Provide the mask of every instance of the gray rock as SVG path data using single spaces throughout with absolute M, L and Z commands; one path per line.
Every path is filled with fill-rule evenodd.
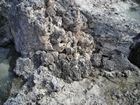
M 59 1 L 38 1 L 28 0 L 30 1 L 25 1 L 11 2 L 7 1 L 11 6 L 9 11 L 6 12 L 7 18 L 11 25 L 10 27 L 14 40 L 17 51 L 21 53 L 22 57 L 26 57 L 31 59 L 31 62 L 29 61 L 28 60 L 29 66 L 28 64 L 29 68 L 26 67 L 28 66 L 23 67 L 23 71 L 25 72 L 26 71 L 28 75 L 26 78 L 24 74 L 25 73 L 20 73 L 17 71 L 21 71 L 19 65 L 21 61 L 24 65 L 26 63 L 23 61 L 18 60 L 17 62 L 17 66 L 15 70 L 18 75 L 23 75 L 26 79 L 28 76 L 32 75 L 31 74 L 27 72 L 31 72 L 30 67 L 32 64 L 36 70 L 41 65 L 43 65 L 47 67 L 56 74 L 57 74 L 58 77 L 62 77 L 67 80 L 79 80 L 90 75 L 91 71 L 91 66 L 90 55 L 91 57 L 93 50 L 94 52 L 94 41 L 93 37 L 89 34 L 87 34 L 83 31 L 88 27 L 87 24 L 88 20 L 87 19 L 80 11 L 76 5 L 71 5 L 75 3 L 72 1 L 67 1 L 62 2 L 58 0 Z M 58 55 L 59 59 L 55 59 L 57 58 L 51 53 L 53 51 L 58 53 Z M 61 15 L 55 16 L 57 15 L 57 11 L 59 11 Z M 76 62 L 76 66 L 72 65 Z M 60 9 L 57 7 L 61 7 Z M 59 20 L 57 23 L 57 19 Z M 30 65 L 32 61 L 33 63 Z M 51 69 L 53 68 L 54 70 Z
M 44 48 L 47 49 L 49 48 L 47 47 L 45 47 L 45 43 L 41 41 L 43 41 L 48 30 L 44 30 L 47 26 L 44 25 L 50 25 L 47 19 L 45 19 L 45 12 L 42 11 L 46 11 L 41 9 L 42 8 L 45 6 L 44 3 L 44 1 L 34 1 L 30 0 L 32 1 L 21 1 L 9 3 L 11 4 L 11 7 L 7 12 L 8 21 L 10 22 L 10 26 L 11 32 L 13 36 L 15 44 L 17 51 L 21 53 L 23 56 L 27 56 L 30 51 L 32 51 Z M 38 12 L 28 12 L 31 11 L 37 11 L 38 9 Z M 48 22 L 48 24 L 45 24 L 45 22 Z M 44 29 L 38 28 L 40 27 L 44 28 Z M 27 20 L 27 18 L 28 18 L 30 20 Z M 34 18 L 35 16 L 36 18 L 36 19 Z M 27 17 L 32 17 L 30 18 Z M 53 30 L 52 28 L 51 30 Z
M 22 76 L 26 79 L 26 82 L 21 88 L 15 97 L 9 98 L 5 103 L 5 105 L 33 104 L 49 105 L 50 104 L 57 105 L 66 104 L 79 104 L 84 103 L 85 105 L 96 104 L 113 105 L 122 104 L 132 104 L 133 102 L 138 96 L 132 94 L 134 89 L 134 88 L 138 88 L 132 78 L 133 77 L 135 81 L 139 81 L 138 68 L 129 62 L 127 57 L 129 54 L 129 46 L 132 44 L 133 40 L 131 39 L 133 35 L 139 31 L 139 26 L 140 26 L 137 22 L 130 20 L 119 14 L 118 15 L 114 14 L 117 10 L 112 11 L 113 6 L 110 5 L 110 1 L 106 2 L 107 1 L 89 1 L 89 2 L 82 0 L 48 0 L 44 1 L 40 0 L 24 0 L 20 1 L 5 1 L 10 6 L 5 7 L 5 15 L 10 25 L 10 28 L 12 35 L 17 51 L 21 53 L 21 58 L 18 59 L 16 64 L 15 71 L 17 75 Z M 127 90 L 130 96 L 125 97 L 123 92 Z M 97 78 L 94 78 L 94 73 L 97 71 Z M 132 72 L 127 74 L 126 70 Z
M 52 6 L 48 6 L 50 7 L 47 7 L 46 12 L 47 16 L 55 16 L 56 14 L 56 13 L 53 7 Z
M 42 64 L 45 65 L 43 64 L 48 65 L 55 63 L 54 62 L 54 58 L 52 54 L 50 53 L 42 53 L 41 58 Z
M 16 62 L 16 66 L 14 70 L 14 71 L 18 76 L 22 76 L 26 79 L 31 76 L 34 70 L 34 65 L 32 61 L 28 58 L 19 58 Z
M 102 63 L 101 61 L 102 57 L 102 54 L 94 53 L 96 54 L 93 54 L 92 58 L 91 56 L 92 65 L 96 67 L 100 67 Z

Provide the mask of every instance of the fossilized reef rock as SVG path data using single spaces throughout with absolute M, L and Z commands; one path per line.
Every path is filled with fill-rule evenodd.
M 132 71 L 134 73 L 133 77 L 139 77 L 139 69 L 131 63 L 127 58 L 129 54 L 129 47 L 133 41 L 131 39 L 138 31 L 139 24 L 134 21 L 125 19 L 115 8 L 113 13 L 112 11 L 112 7 L 109 2 L 94 2 L 89 0 L 89 2 L 81 1 L 77 0 L 73 1 L 74 0 L 21 0 L 17 1 L 7 1 L 3 3 L 4 7 L 3 8 L 5 18 L 6 18 L 10 28 L 10 40 L 14 40 L 17 51 L 21 53 L 21 57 L 17 60 L 16 65 L 14 71 L 18 76 L 23 76 L 26 81 L 22 88 L 15 92 L 13 88 L 11 91 L 11 96 L 4 105 L 34 104 L 32 105 L 39 104 L 43 105 L 54 104 L 67 104 L 71 103 L 80 104 L 85 104 L 89 105 L 94 103 L 108 105 L 112 103 L 112 100 L 104 98 L 107 91 L 109 91 L 109 98 L 112 93 L 115 98 L 113 102 L 116 104 L 124 104 L 124 101 L 117 101 L 121 96 L 124 97 L 125 103 L 126 101 L 129 105 L 129 101 L 134 101 L 125 98 L 125 92 L 120 93 L 116 92 L 117 88 L 111 91 L 109 90 L 111 87 L 108 88 L 105 83 L 100 83 L 105 80 L 100 79 L 104 76 L 111 80 L 115 77 L 116 78 L 120 77 L 122 78 L 131 76 Z M 93 78 L 96 74 L 99 79 L 99 81 Z M 128 94 L 134 92 L 130 89 L 128 89 Z M 136 92 L 136 95 L 130 94 L 133 96 L 138 97 Z M 131 83 L 136 87 L 135 82 Z M 117 83 L 116 87 L 121 85 Z M 72 82 L 74 81 L 78 81 L 81 80 L 80 82 Z M 85 3 L 84 5 L 81 3 Z M 139 92 L 139 88 L 137 91 Z
M 9 2 L 10 6 L 12 6 L 7 9 L 7 18 L 9 22 L 12 36 L 15 43 L 16 48 L 18 52 L 20 52 L 23 57 L 27 57 L 31 58 L 34 62 L 39 63 L 36 65 L 35 63 L 36 68 L 41 65 L 43 65 L 49 67 L 49 69 L 54 71 L 54 72 L 58 71 L 57 75 L 64 78 L 69 81 L 74 80 L 79 80 L 82 78 L 87 76 L 92 72 L 91 67 L 90 57 L 95 48 L 94 46 L 94 42 L 93 37 L 89 34 L 87 34 L 83 31 L 89 26 L 87 25 L 88 21 L 87 16 L 80 12 L 80 11 L 73 1 L 47 1 L 38 0 L 38 1 L 31 0 L 29 1 L 21 1 Z M 22 67 L 21 70 L 25 71 L 26 78 L 27 78 L 26 71 L 30 71 L 30 69 Z M 15 70 L 17 74 L 21 75 L 20 71 L 18 66 Z M 22 61 L 20 60 L 17 61 L 17 66 L 24 64 L 22 63 L 18 64 L 18 61 Z M 23 61 L 21 62 L 24 62 L 24 58 Z M 39 61 L 40 58 L 40 63 Z
M 87 52 L 88 54 L 87 48 L 88 50 L 87 46 L 93 48 L 94 43 L 92 37 L 91 37 L 83 32 L 82 33 L 82 29 L 85 29 L 87 25 L 87 18 L 82 14 L 80 12 L 77 7 L 70 7 L 73 5 L 73 1 L 71 1 L 71 5 L 68 0 L 63 2 L 59 1 L 45 1 L 45 2 L 41 0 L 39 1 L 35 1 L 31 0 L 33 1 L 24 1 L 10 2 L 11 8 L 10 7 L 8 11 L 7 9 L 8 15 L 8 19 L 11 25 L 11 32 L 14 38 L 14 41 L 16 45 L 16 49 L 24 56 L 28 56 L 29 52 L 33 52 L 38 50 L 53 51 L 61 52 L 65 49 L 67 48 L 71 49 L 71 53 L 69 52 L 71 54 L 73 50 L 77 51 L 78 50 L 84 50 L 86 54 Z M 79 47 L 81 47 L 84 46 L 82 49 Z M 90 42 L 88 43 L 84 44 L 86 43 L 84 42 Z M 76 45 L 79 43 L 79 46 Z M 87 49 L 84 48 L 86 47 Z

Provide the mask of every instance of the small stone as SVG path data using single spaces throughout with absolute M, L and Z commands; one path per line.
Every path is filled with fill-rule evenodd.
M 100 67 L 102 62 L 101 63 L 102 55 L 100 54 L 93 54 L 92 59 L 91 57 L 92 65 L 96 67 Z
M 53 7 L 51 6 L 49 6 L 46 11 L 47 15 L 50 16 L 55 16 L 56 14 L 56 13 Z

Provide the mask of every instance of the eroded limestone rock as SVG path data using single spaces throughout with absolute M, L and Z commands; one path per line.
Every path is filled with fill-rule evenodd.
M 6 15 L 9 22 L 11 31 L 16 47 L 17 51 L 21 53 L 21 58 L 18 59 L 15 69 L 16 75 L 23 76 L 26 81 L 15 97 L 9 98 L 5 104 L 6 105 L 33 104 L 31 105 L 39 104 L 44 105 L 51 104 L 55 105 L 64 104 L 83 104 L 87 105 L 94 104 L 98 104 L 111 105 L 112 101 L 109 99 L 113 99 L 116 101 L 113 101 L 116 105 L 119 104 L 129 103 L 129 97 L 124 96 L 126 90 L 122 89 L 123 85 L 115 85 L 116 86 L 115 90 L 113 82 L 120 83 L 119 80 L 112 80 L 115 78 L 127 79 L 124 77 L 134 76 L 139 74 L 137 67 L 130 63 L 127 57 L 129 53 L 129 47 L 133 41 L 131 39 L 133 35 L 137 33 L 140 25 L 134 21 L 125 19 L 125 17 L 120 15 L 117 10 L 113 9 L 113 6 L 110 5 L 110 1 L 108 2 L 105 1 L 92 3 L 94 1 L 74 0 L 44 0 L 24 0 L 22 1 L 5 1 L 10 5 L 7 10 Z M 109 85 L 105 84 L 107 80 L 102 80 L 94 82 L 93 78 L 96 74 L 99 79 L 105 77 L 111 81 L 111 86 L 114 88 L 108 88 Z M 133 93 L 133 90 L 129 89 L 129 93 Z M 131 96 L 135 96 L 137 98 L 137 94 L 135 95 L 131 94 Z M 108 93 L 108 97 L 106 99 L 106 93 Z M 131 99 L 131 104 L 134 100 L 136 99 Z M 133 84 L 135 88 L 135 81 Z M 130 82 L 128 88 L 131 84 Z
M 32 61 L 28 58 L 19 58 L 16 62 L 16 66 L 14 70 L 14 71 L 17 75 L 22 76 L 26 79 L 30 76 L 31 76 L 31 75 L 34 70 L 34 65 Z
M 91 34 L 87 34 L 83 31 L 89 26 L 87 24 L 89 16 L 85 13 L 85 14 L 80 12 L 80 11 L 73 1 L 69 1 L 65 0 L 64 2 L 57 0 L 58 1 L 53 1 L 49 0 L 45 2 L 41 0 L 37 1 L 29 0 L 31 1 L 26 1 L 8 2 L 11 6 L 9 10 L 8 12 L 7 10 L 7 18 L 11 25 L 10 27 L 14 40 L 17 51 L 19 51 L 23 57 L 30 57 L 34 64 L 35 69 L 41 65 L 43 65 L 49 67 L 51 71 L 52 67 L 56 67 L 54 69 L 59 72 L 58 76 L 64 78 L 69 81 L 82 79 L 83 77 L 87 77 L 92 72 L 91 68 L 91 64 L 90 57 L 95 48 L 93 36 L 92 38 Z M 18 71 L 19 68 L 17 63 L 17 66 L 15 70 L 18 75 L 22 75 Z M 51 52 L 55 52 L 59 54 L 56 56 Z M 21 71 L 27 72 L 29 70 L 22 69 Z M 27 66 L 22 65 L 23 63 L 19 64 L 26 68 Z M 60 58 L 63 54 L 65 57 Z M 42 50 L 42 52 L 38 52 L 38 50 Z M 25 77 L 25 75 L 23 74 L 26 79 L 29 75 Z M 57 58 L 58 56 L 58 59 L 54 59 Z M 19 59 L 17 62 L 18 63 Z

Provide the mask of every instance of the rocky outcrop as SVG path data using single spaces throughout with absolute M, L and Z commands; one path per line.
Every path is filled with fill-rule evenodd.
M 48 67 L 56 73 L 57 70 L 57 73 L 58 77 L 61 77 L 67 80 L 67 81 L 78 80 L 88 76 L 92 72 L 91 68 L 91 64 L 90 57 L 95 47 L 93 37 L 89 34 L 85 33 L 84 30 L 88 28 L 88 20 L 89 16 L 84 13 L 80 12 L 80 11 L 73 1 L 63 1 L 65 2 L 57 1 L 45 1 L 45 2 L 41 0 L 42 1 L 26 1 L 8 2 L 11 6 L 7 12 L 7 18 L 9 22 L 11 31 L 16 48 L 18 52 L 20 52 L 23 57 L 28 57 L 33 60 L 35 66 L 39 65 L 37 66 L 43 65 Z M 28 75 L 26 75 L 27 71 L 31 72 L 29 68 L 29 70 L 25 67 L 21 68 L 21 67 L 18 67 L 18 65 L 24 65 L 23 62 L 18 62 L 22 60 L 18 60 L 17 62 L 17 66 L 15 71 L 18 75 L 22 75 L 21 71 L 25 72 L 26 77 L 27 79 Z M 19 68 L 23 69 L 19 71 Z
M 133 73 L 133 74 L 134 75 L 128 74 L 132 76 L 128 78 L 123 78 L 120 80 L 117 76 L 117 81 L 113 76 L 110 80 L 114 82 L 111 82 L 107 79 L 101 76 L 97 76 L 99 77 L 93 79 L 93 78 L 90 79 L 86 78 L 81 81 L 76 81 L 70 84 L 65 82 L 61 79 L 54 76 L 53 76 L 52 72 L 49 71 L 47 67 L 41 66 L 36 70 L 33 73 L 28 80 L 22 87 L 19 91 L 19 92 L 15 94 L 14 91 L 11 91 L 11 94 L 16 97 L 9 98 L 4 105 L 10 105 L 29 104 L 34 105 L 38 104 L 43 105 L 47 105 L 51 104 L 56 105 L 67 104 L 65 105 L 74 104 L 78 104 L 91 105 L 97 103 L 97 104 L 112 105 L 112 101 L 114 105 L 121 104 L 126 104 L 130 105 L 135 103 L 137 105 L 139 102 L 138 98 L 139 96 L 140 91 L 139 84 L 139 79 L 137 75 L 138 74 Z M 136 80 L 135 83 L 131 81 Z
M 93 39 L 89 36 L 91 35 L 84 34 L 82 30 L 86 28 L 87 24 L 87 18 L 82 14 L 80 12 L 77 7 L 70 7 L 70 5 L 73 5 L 73 2 L 69 3 L 68 1 L 64 1 L 64 4 L 59 1 L 45 1 L 39 0 L 41 1 L 24 1 L 10 2 L 11 6 L 7 12 L 8 22 L 9 20 L 11 27 L 10 25 L 11 32 L 13 36 L 17 51 L 21 53 L 23 57 L 24 56 L 28 56 L 29 52 L 33 52 L 38 50 L 51 51 L 55 51 L 62 52 L 64 49 L 69 48 L 72 50 L 81 50 L 80 48 L 81 46 L 78 47 L 74 45 L 76 45 L 82 43 L 84 47 L 90 46 L 91 43 L 91 49 L 94 44 Z M 83 44 L 88 41 L 89 41 L 89 43 L 85 45 Z M 87 54 L 87 49 L 84 49 Z M 76 49 L 72 49 L 71 46 L 74 48 Z M 71 37 L 71 42 L 69 41 L 70 39 Z
M 129 78 L 130 76 L 135 77 L 135 76 L 139 77 L 139 69 L 131 63 L 128 59 L 129 51 L 130 51 L 129 46 L 133 43 L 132 39 L 133 35 L 137 34 L 139 29 L 140 24 L 132 20 L 127 19 L 125 16 L 118 12 L 121 11 L 114 8 L 109 0 L 109 2 L 104 1 L 100 2 L 96 1 L 97 2 L 80 0 L 74 0 L 22 0 L 18 1 L 5 1 L 4 4 L 5 12 L 5 16 L 10 28 L 11 38 L 14 41 L 16 49 L 22 56 L 17 60 L 16 65 L 14 72 L 19 76 L 23 76 L 26 82 L 15 94 L 11 89 L 11 95 L 16 97 L 10 97 L 5 104 L 6 105 L 33 104 L 33 105 L 38 104 L 44 105 L 53 104 L 85 104 L 89 105 L 94 103 L 107 105 L 111 104 L 111 100 L 105 98 L 106 91 L 109 91 L 108 97 L 111 97 L 112 93 L 115 98 L 113 102 L 117 104 L 124 104 L 123 100 L 118 102 L 118 101 L 122 96 L 129 105 L 129 101 L 134 101 L 134 99 L 130 100 L 125 94 L 124 90 L 122 88 L 120 95 L 117 90 L 111 90 L 111 87 L 108 88 L 105 83 L 101 83 L 105 80 L 104 77 L 105 77 L 111 81 L 115 78 Z M 120 84 L 117 84 L 119 80 L 116 80 L 116 86 L 120 86 Z M 98 81 L 94 78 L 104 78 Z M 128 89 L 129 94 L 130 93 L 134 92 L 130 89 Z M 138 97 L 137 92 L 135 95 L 131 94 L 133 96 Z M 133 82 L 134 87 L 138 87 Z M 129 88 L 129 84 L 127 87 Z
M 106 105 L 105 101 L 102 100 L 97 98 L 99 94 L 100 90 L 98 90 L 99 86 L 98 85 L 94 86 L 92 85 L 94 84 L 90 84 L 91 81 L 84 80 L 79 83 L 80 82 L 75 82 L 74 84 L 70 84 L 66 83 L 62 80 L 59 78 L 54 77 L 50 71 L 49 72 L 47 67 L 40 66 L 38 69 L 39 70 L 34 71 L 32 78 L 32 82 L 26 82 L 26 83 L 22 88 L 18 94 L 15 98 L 11 98 L 4 104 L 6 105 L 10 105 L 27 104 L 35 105 L 37 104 L 44 105 L 55 104 L 53 105 L 68 104 L 85 104 L 86 102 L 86 100 L 88 100 L 87 104 L 88 104 L 97 103 L 95 102 L 103 103 Z M 87 94 L 86 91 L 88 90 L 90 90 Z M 76 95 L 75 99 L 74 96 L 74 95 Z M 75 90 L 74 88 L 75 86 Z M 85 90 L 86 88 L 87 90 Z M 33 90 L 30 90 L 31 89 Z M 95 93 L 92 93 L 93 92 Z M 88 95 L 85 95 L 86 94 Z M 93 98 L 90 98 L 91 97 Z

